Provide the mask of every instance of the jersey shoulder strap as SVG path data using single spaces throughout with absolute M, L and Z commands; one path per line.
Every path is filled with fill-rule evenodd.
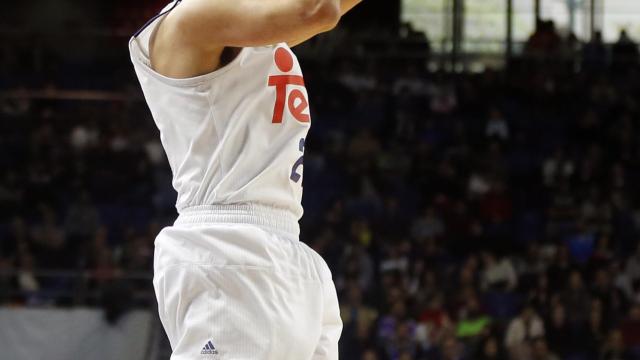
M 172 4 L 170 4 L 162 11 L 153 17 L 144 24 L 133 36 L 135 38 L 139 36 L 145 29 L 157 19 L 162 16 L 163 16 L 174 9 L 182 0 L 174 0 Z

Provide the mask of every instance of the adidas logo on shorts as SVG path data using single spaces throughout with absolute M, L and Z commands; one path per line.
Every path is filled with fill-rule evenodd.
M 218 354 L 218 352 L 215 347 L 211 341 L 208 341 L 203 348 L 201 352 L 201 355 L 214 355 Z

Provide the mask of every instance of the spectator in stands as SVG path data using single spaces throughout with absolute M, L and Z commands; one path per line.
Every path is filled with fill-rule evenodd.
M 371 328 L 374 324 L 378 317 L 377 311 L 369 306 L 362 303 L 362 295 L 360 286 L 356 283 L 353 283 L 348 286 L 346 293 L 346 299 L 341 306 L 341 317 L 345 326 L 353 326 L 352 322 L 357 326 L 362 325 L 367 328 Z
M 569 178 L 575 173 L 575 165 L 572 159 L 568 158 L 562 148 L 557 148 L 553 154 L 553 156 L 548 157 L 543 163 L 542 172 L 544 185 L 551 187 L 555 186 L 560 180 Z
M 548 316 L 552 307 L 552 301 L 555 295 L 552 291 L 548 276 L 546 273 L 546 266 L 545 269 L 541 270 L 536 277 L 531 276 L 527 278 L 531 281 L 535 281 L 535 285 L 530 288 L 527 298 L 527 301 L 533 305 L 538 311 L 545 316 Z
M 555 352 L 563 358 L 570 354 L 575 349 L 576 343 L 571 332 L 572 327 L 569 324 L 567 318 L 566 309 L 564 305 L 556 300 L 551 309 L 550 318 L 545 323 L 545 333 L 549 343 L 548 344 L 551 350 Z
M 581 332 L 579 332 L 581 339 L 584 339 L 584 343 L 582 346 L 576 342 L 581 340 L 579 339 L 574 339 L 575 347 L 574 352 L 579 349 L 587 356 L 597 357 L 599 351 L 605 343 L 607 330 L 612 322 L 611 319 L 606 317 L 603 309 L 602 302 L 595 300 L 591 302 L 591 306 L 588 323 L 588 327 Z
M 421 55 L 428 59 L 431 52 L 431 46 L 426 33 L 415 30 L 412 24 L 407 22 L 401 24 L 399 31 L 400 43 L 398 44 L 399 50 L 412 55 Z
M 372 340 L 373 336 L 373 329 L 363 322 L 352 322 L 345 326 L 343 335 L 339 344 L 341 357 L 342 356 L 346 358 L 361 359 L 383 359 L 384 351 L 377 341 Z
M 50 269 L 62 269 L 72 267 L 75 260 L 73 256 L 69 251 L 69 247 L 64 229 L 58 224 L 55 211 L 49 205 L 40 204 L 40 220 L 31 229 L 31 234 L 33 249 L 35 256 L 35 260 L 40 267 Z
M 413 324 L 406 322 L 402 322 L 396 327 L 394 335 L 385 342 L 385 351 L 389 359 L 395 360 L 410 359 L 414 359 L 419 353 L 418 343 L 415 341 L 414 328 Z
M 388 341 L 394 338 L 399 326 L 409 326 L 411 333 L 413 332 L 415 325 L 407 316 L 406 303 L 401 299 L 396 299 L 391 305 L 389 313 L 380 317 L 378 324 L 378 329 L 377 333 L 379 338 L 383 341 Z
M 361 359 L 364 360 L 379 360 L 380 358 L 377 352 L 371 349 L 367 349 L 363 354 Z
M 424 211 L 423 216 L 415 220 L 412 226 L 411 231 L 411 235 L 416 239 L 439 238 L 444 232 L 444 224 L 441 218 L 437 215 L 435 210 L 433 206 L 428 206 Z
M 475 355 L 472 359 L 483 360 L 505 360 L 507 359 L 504 354 L 504 352 L 500 343 L 494 335 L 490 335 L 485 337 L 478 347 Z
M 83 252 L 82 249 L 91 241 L 99 227 L 100 222 L 98 210 L 90 199 L 88 191 L 80 191 L 80 193 L 70 206 L 64 221 L 64 230 L 69 243 L 69 250 L 74 258 L 78 259 L 78 256 Z
M 636 248 L 635 252 L 632 253 L 629 257 L 626 263 L 625 272 L 629 278 L 629 282 L 635 283 L 640 281 L 640 242 Z
M 349 281 L 355 281 L 362 291 L 367 291 L 371 289 L 375 272 L 374 263 L 371 257 L 364 246 L 355 243 L 345 254 L 344 263 L 342 264 L 343 270 L 341 273 L 336 276 L 336 282 L 340 288 L 345 283 Z
M 638 64 L 639 54 L 640 56 L 638 45 L 630 37 L 624 28 L 620 32 L 618 41 L 612 46 L 612 68 L 618 72 L 626 70 L 633 66 Z
M 442 292 L 437 292 L 429 299 L 425 309 L 421 311 L 418 317 L 419 325 L 424 327 L 426 347 L 430 347 L 433 343 L 439 343 L 443 334 L 448 332 L 452 325 L 452 322 L 449 315 L 444 306 L 444 296 Z
M 43 300 L 38 292 L 42 287 L 36 276 L 35 271 L 36 268 L 34 259 L 29 252 L 21 251 L 19 255 L 19 259 L 17 262 L 19 269 L 16 280 L 19 291 L 21 295 L 21 300 L 28 305 L 40 305 Z
M 510 136 L 508 124 L 504 117 L 503 113 L 498 109 L 494 107 L 489 111 L 489 117 L 487 121 L 485 132 L 486 136 L 491 138 L 493 137 L 505 142 L 508 141 Z
M 561 39 L 555 28 L 555 23 L 550 20 L 538 20 L 536 26 L 535 32 L 530 36 L 525 45 L 525 54 L 534 58 L 535 59 L 553 59 L 553 56 L 557 55 L 560 49 Z
M 490 290 L 511 291 L 515 289 L 518 284 L 518 278 L 512 263 L 508 257 L 501 257 L 499 260 L 493 252 L 485 252 L 482 256 L 484 269 L 482 275 L 482 281 L 481 286 L 483 290 Z
M 492 320 L 490 316 L 484 312 L 477 296 L 469 296 L 458 311 L 457 322 L 456 336 L 464 341 L 468 344 L 478 344 L 480 337 L 487 335 Z
M 381 150 L 381 146 L 378 139 L 374 136 L 370 129 L 365 128 L 360 130 L 352 139 L 348 147 L 347 154 L 352 161 L 371 163 Z
M 636 358 L 640 355 L 640 304 L 634 304 L 630 309 L 627 318 L 623 320 L 620 329 L 623 341 L 626 349 Z
M 532 305 L 525 305 L 520 314 L 509 323 L 505 335 L 505 346 L 508 350 L 510 359 L 515 360 L 520 360 L 531 359 L 533 352 L 531 341 L 537 337 L 541 337 L 545 335 L 544 324 L 543 320 L 538 316 Z
M 532 355 L 531 360 L 561 360 L 558 356 L 549 350 L 547 343 L 544 337 L 538 337 L 533 340 L 532 351 Z
M 602 350 L 601 359 L 604 360 L 620 360 L 633 359 L 627 351 L 624 344 L 623 336 L 620 330 L 613 329 L 609 334 L 607 343 L 605 345 Z
M 615 315 L 623 312 L 627 307 L 627 300 L 625 295 L 620 289 L 616 287 L 612 281 L 611 274 L 608 268 L 597 268 L 593 277 L 591 291 L 591 296 L 595 303 L 591 306 L 596 309 L 602 318 L 601 321 L 607 325 L 611 323 Z
M 583 46 L 582 53 L 582 59 L 584 69 L 589 72 L 598 72 L 605 69 L 607 62 L 607 51 L 603 39 L 601 31 L 596 31 L 590 41 Z
M 442 350 L 439 360 L 465 360 L 463 348 L 461 344 L 457 341 L 455 337 L 451 336 L 444 339 L 442 345 Z
M 583 326 L 586 322 L 589 312 L 590 295 L 584 284 L 583 274 L 578 270 L 574 270 L 569 273 L 567 284 L 567 288 L 562 293 L 561 298 L 563 303 L 566 304 L 569 323 L 573 326 Z
M 579 264 L 585 264 L 593 255 L 595 248 L 596 237 L 594 233 L 590 231 L 582 221 L 579 221 L 571 234 L 566 238 L 566 243 L 573 261 Z

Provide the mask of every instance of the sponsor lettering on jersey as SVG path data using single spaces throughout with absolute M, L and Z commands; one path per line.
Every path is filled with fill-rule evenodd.
M 283 47 L 278 47 L 274 53 L 274 60 L 277 67 L 284 75 L 271 75 L 268 79 L 268 86 L 276 88 L 276 100 L 275 102 L 272 123 L 282 123 L 286 104 L 289 111 L 294 118 L 299 122 L 306 123 L 310 121 L 310 116 L 308 113 L 309 103 L 305 93 L 298 88 L 292 90 L 288 92 L 290 85 L 297 86 L 305 88 L 304 77 L 300 75 L 286 74 L 290 73 L 294 65 L 294 61 L 292 53 Z

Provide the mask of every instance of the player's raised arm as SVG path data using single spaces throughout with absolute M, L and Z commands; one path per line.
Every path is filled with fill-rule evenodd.
M 362 1 L 363 0 L 340 0 L 340 16 L 345 14 Z M 308 33 L 302 34 L 295 38 L 291 38 L 287 40 L 288 45 L 291 47 L 295 46 L 305 41 L 318 34 L 318 32 Z M 325 31 L 331 30 L 330 27 L 329 29 L 325 29 Z
M 204 50 L 225 47 L 244 47 L 268 45 L 288 41 L 292 39 L 307 37 L 329 30 L 337 24 L 341 14 L 341 0 L 185 0 L 165 18 L 163 27 L 173 33 L 172 38 L 190 47 L 196 47 Z

